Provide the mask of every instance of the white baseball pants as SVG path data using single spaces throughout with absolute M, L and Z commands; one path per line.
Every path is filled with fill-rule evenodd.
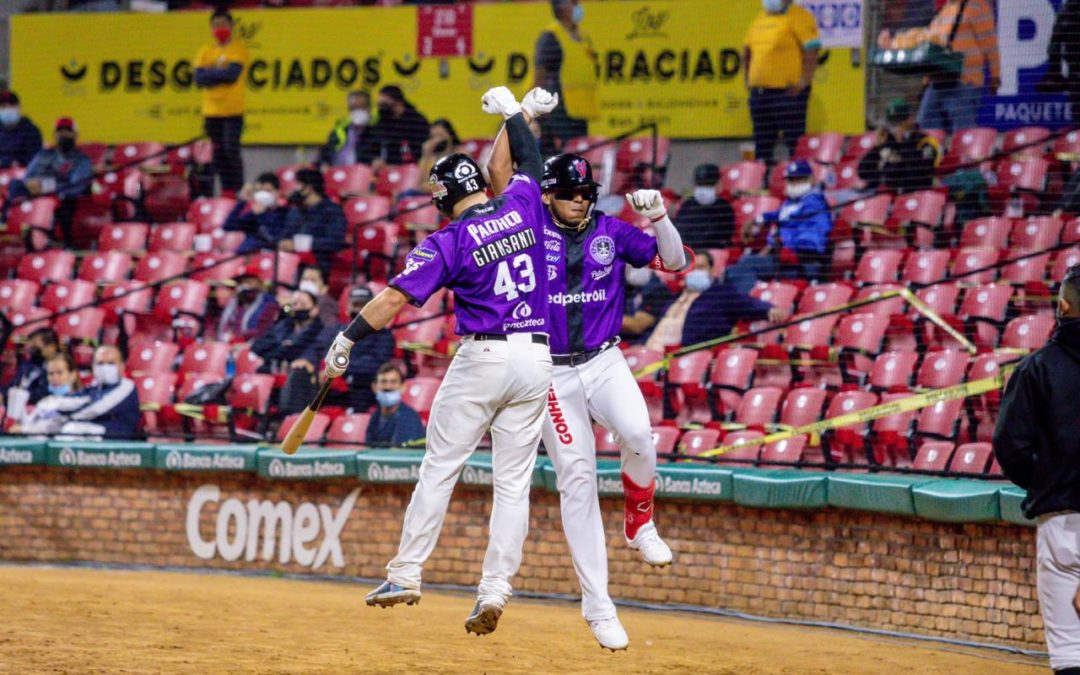
M 528 526 L 529 494 L 552 367 L 548 346 L 532 342 L 532 333 L 510 334 L 507 341 L 464 339 L 434 399 L 427 429 L 426 452 L 419 471 L 419 479 L 405 515 L 398 555 L 387 565 L 388 581 L 407 588 L 420 589 L 422 567 L 437 542 L 455 483 L 465 463 L 489 428 L 493 443 L 493 504 L 489 527 L 489 541 L 478 591 L 479 599 L 504 605 L 511 594 L 510 580 L 520 566 Z
M 598 498 L 595 439 L 590 417 L 614 433 L 620 444 L 622 469 L 637 485 L 650 485 L 655 478 L 656 454 L 647 407 L 621 351 L 613 347 L 581 366 L 556 366 L 552 378 L 552 391 L 543 425 L 544 444 L 556 472 L 563 526 L 582 591 L 582 614 L 589 621 L 616 617 L 616 609 L 608 594 L 608 567 L 604 526 Z
M 1080 615 L 1073 602 L 1080 587 L 1080 513 L 1066 512 L 1041 516 L 1037 529 L 1037 587 L 1041 612 L 1043 618 L 1051 668 L 1056 671 L 1068 668 L 1080 668 Z

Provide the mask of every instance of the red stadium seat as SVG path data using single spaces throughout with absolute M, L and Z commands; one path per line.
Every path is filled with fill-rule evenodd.
M 6 233 L 15 236 L 19 235 L 24 228 L 37 228 L 52 233 L 54 215 L 57 204 L 56 199 L 49 197 L 42 197 L 24 201 L 9 209 Z
M 98 251 L 118 250 L 133 253 L 138 253 L 146 250 L 149 227 L 144 223 L 119 223 L 105 226 L 100 232 L 98 242 Z
M 842 156 L 845 139 L 844 135 L 836 132 L 826 132 L 817 134 L 801 136 L 798 140 L 794 154 L 794 159 L 805 159 L 828 165 L 837 163 Z
M 192 271 L 191 278 L 206 283 L 216 283 L 221 284 L 232 281 L 242 273 L 246 265 L 244 258 L 224 253 L 199 253 L 192 260 Z
M 961 164 L 966 164 L 984 160 L 992 156 L 997 137 L 997 131 L 991 128 L 979 127 L 957 130 L 953 135 L 942 166 L 942 171 L 948 171 Z
M 953 452 L 954 444 L 949 442 L 930 441 L 922 444 L 919 449 L 913 462 L 912 467 L 917 470 L 943 472 Z
M 985 472 L 992 453 L 992 447 L 990 443 L 979 442 L 963 444 L 957 447 L 948 466 L 948 472 L 980 474 Z
M 153 312 L 155 319 L 163 325 L 172 325 L 174 319 L 184 317 L 184 324 L 200 323 L 205 315 L 207 301 L 209 290 L 206 284 L 195 280 L 185 280 L 171 283 L 161 288 L 157 294 Z
M 196 228 L 194 224 L 183 222 L 174 222 L 154 226 L 149 238 L 148 251 L 153 252 L 165 250 L 176 251 L 192 251 Z
M 1046 249 L 1057 245 L 1064 225 L 1060 219 L 1049 216 L 1033 216 L 1023 220 L 1014 221 L 1009 241 L 1012 248 L 1032 251 Z
M 313 168 L 311 164 L 305 163 L 298 163 L 277 168 L 275 172 L 280 182 L 280 193 L 284 195 L 288 195 L 299 187 L 297 179 L 297 172 L 303 169 L 308 169 Z
M 860 312 L 843 316 L 837 328 L 834 343 L 841 353 L 840 359 L 841 373 L 849 379 L 867 376 L 873 365 L 873 358 L 882 351 L 886 332 L 890 320 L 885 314 L 879 313 Z
M 214 374 L 225 377 L 227 364 L 230 354 L 230 347 L 224 342 L 204 342 L 202 343 L 193 343 L 185 348 L 178 372 L 183 373 L 195 373 Z
M 834 327 L 839 319 L 839 315 L 832 315 L 812 320 L 804 320 L 787 328 L 784 334 L 784 342 L 788 347 L 808 350 L 817 347 L 825 347 L 829 345 L 832 338 Z
M 397 205 L 397 214 L 394 221 L 402 231 L 419 230 L 428 230 L 433 231 L 438 229 L 441 217 L 430 196 L 425 195 L 402 198 Z
M 960 291 L 959 287 L 953 284 L 938 284 L 917 291 L 916 295 L 930 310 L 939 315 L 954 314 Z
M 791 390 L 784 400 L 780 413 L 779 424 L 794 427 L 816 422 L 820 416 L 828 394 L 827 390 L 811 387 L 800 387 Z
M 873 437 L 873 457 L 876 464 L 891 467 L 908 467 L 911 463 L 909 436 L 911 426 L 917 415 L 916 411 L 899 413 L 876 419 L 871 425 L 871 433 Z M 883 393 L 880 404 L 893 403 L 911 397 L 910 393 L 897 393 Z
M 127 281 L 105 287 L 102 292 L 102 309 L 106 310 L 107 318 L 110 322 L 117 315 L 124 312 L 130 312 L 136 314 L 143 314 L 149 312 L 153 298 L 153 289 L 145 286 L 142 282 L 134 281 Z
M 211 232 L 211 250 L 220 253 L 235 253 L 239 249 L 246 237 L 245 233 L 236 231 L 225 231 L 219 228 Z
M 903 314 L 906 310 L 906 302 L 902 297 L 896 296 L 862 306 L 859 311 L 887 317 L 896 314 Z M 863 286 L 854 297 L 853 301 L 879 298 L 887 293 L 899 291 L 905 287 L 901 284 L 889 283 Z
M 1006 284 L 987 284 L 967 289 L 965 293 L 959 311 L 959 316 L 974 333 L 976 345 L 993 346 L 998 338 L 998 327 L 1004 322 L 1013 288 Z
M 390 218 L 391 201 L 388 197 L 380 195 L 368 195 L 349 199 L 342 205 L 350 228 L 357 225 L 365 225 Z
M 765 437 L 763 432 L 751 430 L 730 433 L 725 436 L 722 443 L 725 446 L 735 446 L 731 450 L 717 457 L 717 465 L 746 466 L 755 464 L 759 460 L 762 444 L 750 445 L 742 445 L 747 441 L 759 439 Z
M 735 214 L 737 229 L 740 231 L 747 223 L 751 223 L 758 216 L 764 213 L 779 209 L 782 201 L 772 196 L 757 196 L 755 197 L 746 197 L 735 200 L 732 205 Z
M 52 325 L 58 336 L 63 340 L 82 340 L 95 343 L 99 341 L 100 336 L 104 321 L 104 310 L 97 308 L 86 308 L 77 311 L 63 314 L 53 320 Z
M 11 311 L 23 311 L 33 306 L 39 293 L 40 286 L 36 282 L 20 279 L 13 279 L 9 280 L 0 280 L 0 310 Z
M 906 389 L 910 387 L 916 364 L 918 360 L 918 353 L 914 351 L 890 351 L 881 354 L 875 359 L 874 364 L 869 374 L 868 384 L 872 389 L 883 391 Z
M 1046 191 L 1049 168 L 1049 162 L 1041 157 L 1028 157 L 1020 159 L 1014 159 L 1003 161 L 998 165 L 996 173 L 997 179 L 996 189 L 1006 191 L 1024 191 L 1040 193 Z
M 635 372 L 651 364 L 661 360 L 663 357 L 663 353 L 656 350 L 652 350 L 642 346 L 632 346 L 625 350 L 623 355 L 630 369 Z M 654 374 L 642 375 L 639 379 L 650 379 L 654 377 Z
M 442 337 L 444 325 L 442 318 L 431 318 L 431 313 L 416 309 L 411 312 L 407 309 L 400 314 L 396 322 L 396 326 L 392 329 L 392 333 L 398 345 L 415 344 L 433 347 L 439 342 Z
M 1020 316 L 1007 324 L 1002 337 L 1001 347 L 1022 349 L 1033 351 L 1045 345 L 1055 327 L 1055 318 L 1051 315 L 1043 314 Z
M 770 303 L 774 306 L 783 308 L 789 311 L 793 311 L 795 307 L 795 299 L 798 294 L 798 287 L 791 284 L 780 282 L 770 282 L 766 284 L 760 283 L 751 290 L 750 295 L 762 301 Z
M 320 442 L 330 424 L 330 416 L 320 412 L 315 414 L 310 426 L 307 431 L 304 438 L 303 443 L 312 444 L 316 444 Z M 301 413 L 294 413 L 285 417 L 278 429 L 276 440 L 279 442 L 283 441 L 291 429 L 294 422 L 300 417 Z
M 436 378 L 428 377 L 415 377 L 405 381 L 402 396 L 402 402 L 417 411 L 425 422 L 430 411 L 432 403 L 438 390 L 441 381 Z
M 658 454 L 662 456 L 674 454 L 676 449 L 676 444 L 681 433 L 680 429 L 668 426 L 654 427 L 652 433 L 652 439 Z
M 79 271 L 79 278 L 89 282 L 100 284 L 120 282 L 127 279 L 132 269 L 132 259 L 127 253 L 116 251 L 108 251 L 89 255 L 83 258 Z
M 251 375 L 239 375 L 233 380 L 228 397 L 229 404 L 233 410 L 230 416 L 230 422 L 235 426 L 246 427 L 253 422 L 245 418 L 253 416 L 258 420 L 266 415 L 274 387 L 274 376 L 265 374 L 253 374 Z
M 751 387 L 755 364 L 758 357 L 757 350 L 746 348 L 737 348 L 718 351 L 709 376 L 709 387 L 712 393 L 713 409 L 716 417 L 728 411 L 733 411 L 737 409 L 745 392 Z
M 959 279 L 965 284 L 986 284 L 993 281 L 997 273 L 995 269 L 990 269 L 973 275 L 971 272 L 993 266 L 998 260 L 1000 251 L 996 248 L 965 248 L 959 250 L 953 264 L 951 276 Z
M 659 135 L 656 139 L 655 148 L 651 139 L 642 137 L 627 138 L 618 143 L 615 154 L 615 166 L 617 174 L 615 190 L 630 189 L 641 187 L 650 188 L 661 184 L 664 172 L 669 162 L 671 140 Z
M 182 402 L 198 390 L 206 386 L 217 383 L 221 381 L 221 376 L 214 374 L 205 374 L 195 373 L 186 375 L 177 392 L 176 397 L 177 402 Z
M 912 227 L 917 228 L 913 236 L 917 245 L 933 246 L 933 232 L 942 226 L 945 216 L 947 197 L 944 192 L 932 190 L 924 190 L 905 194 L 896 198 L 891 219 L 899 228 Z M 924 232 L 927 228 L 930 232 Z
M 128 373 L 135 382 L 139 402 L 141 406 L 151 405 L 162 406 L 173 404 L 176 380 L 175 374 L 166 370 L 142 374 L 132 371 L 129 365 Z
M 755 387 L 745 393 L 736 412 L 735 419 L 736 423 L 748 426 L 761 426 L 772 423 L 776 417 L 783 394 L 783 390 L 777 387 Z
M 713 355 L 708 351 L 697 351 L 671 359 L 667 372 L 666 383 L 668 387 L 681 389 L 683 395 L 680 399 L 685 402 L 687 414 L 692 421 L 705 422 L 712 419 L 712 412 L 708 404 L 707 392 L 703 385 Z M 677 414 L 682 411 L 675 401 L 679 399 L 673 397 L 671 400 Z
M 393 198 L 403 191 L 416 188 L 419 177 L 419 168 L 416 164 L 389 165 L 377 173 L 375 191 L 379 195 Z
M 1046 148 L 1046 144 L 1051 134 L 1049 129 L 1042 127 L 1023 127 L 1005 132 L 1002 144 L 1002 152 L 1009 154 L 1016 154 L 1022 156 L 1042 156 Z
M 1064 280 L 1065 275 L 1069 268 L 1080 263 L 1080 248 L 1076 247 L 1060 251 L 1055 257 L 1050 272 L 1050 279 L 1055 283 L 1059 283 Z
M 188 258 L 181 253 L 170 251 L 163 251 L 149 254 L 137 262 L 133 280 L 149 283 L 157 282 L 183 274 L 187 269 Z
M 237 375 L 244 374 L 255 374 L 264 363 L 263 359 L 251 351 L 249 344 L 244 344 L 237 352 L 235 358 L 235 367 Z
M 373 173 L 370 167 L 364 164 L 356 164 L 347 166 L 335 166 L 327 167 L 323 172 L 327 196 L 336 201 L 340 201 L 355 196 L 365 195 L 370 192 L 373 178 Z
M 248 266 L 258 269 L 261 279 L 268 283 L 275 282 L 289 286 L 296 285 L 300 266 L 300 255 L 295 253 L 278 251 L 277 252 L 265 251 L 254 255 L 249 260 Z M 276 267 L 276 279 L 275 276 L 275 265 Z
M 869 131 L 864 133 L 849 137 L 847 142 L 845 158 L 856 161 L 856 162 L 880 144 L 881 140 L 881 134 L 877 131 Z
M 741 161 L 724 167 L 721 172 L 720 192 L 726 196 L 730 197 L 759 194 L 763 188 L 767 167 L 766 163 L 755 161 Z
M 1051 265 L 1051 253 L 1021 258 L 1014 263 L 1007 265 L 1001 269 L 1001 281 L 1012 285 L 1023 285 L 1042 281 Z M 1009 257 L 1018 257 L 1029 254 L 1029 251 L 1013 249 L 1007 252 Z
M 335 418 L 326 434 L 327 445 L 341 444 L 356 445 L 365 443 L 366 432 L 370 419 L 370 413 L 354 413 L 339 416 Z
M 893 200 L 892 196 L 887 194 L 881 194 L 856 200 L 841 209 L 837 217 L 853 226 L 862 225 L 870 225 L 881 226 L 886 223 Z
M 836 190 L 855 190 L 857 191 L 865 189 L 866 183 L 858 172 L 859 159 L 847 159 L 842 161 L 836 166 L 835 173 L 835 182 L 832 187 Z
M 855 272 L 855 281 L 866 284 L 889 283 L 897 280 L 898 272 L 903 256 L 903 251 L 892 249 L 879 249 L 875 250 L 868 250 L 860 260 Z
M 185 168 L 191 165 L 206 165 L 211 163 L 213 150 L 211 142 L 207 139 L 201 139 L 189 144 L 172 147 L 166 156 L 165 161 L 170 167 Z
M 78 144 L 78 150 L 89 158 L 93 167 L 98 168 L 105 166 L 108 161 L 109 149 L 109 145 L 102 143 L 87 142 Z
M 20 259 L 17 270 L 17 278 L 42 283 L 53 281 L 60 281 L 70 279 L 75 268 L 75 255 L 68 251 L 49 250 L 28 255 Z
M 829 283 L 808 287 L 803 293 L 799 301 L 796 312 L 798 314 L 808 314 L 839 307 L 848 303 L 853 293 L 853 289 L 846 284 Z
M 165 147 L 161 142 L 144 142 L 125 143 L 116 146 L 113 152 L 113 163 L 118 167 L 130 167 L 141 163 L 163 165 Z
M 920 437 L 929 436 L 935 439 L 955 440 L 959 429 L 964 401 L 959 399 L 939 401 L 932 405 L 921 410 L 919 414 L 915 430 L 915 434 Z
M 1011 221 L 1007 218 L 999 216 L 979 218 L 970 220 L 964 225 L 959 242 L 960 247 L 980 247 L 1002 249 L 1006 247 L 1009 237 L 1009 233 L 1013 226 Z
M 809 441 L 804 434 L 766 444 L 762 447 L 760 459 L 760 466 L 764 467 L 773 466 L 786 466 L 792 463 L 800 463 L 803 459 L 803 452 Z
M 594 425 L 594 440 L 596 453 L 601 454 L 616 454 L 620 452 L 620 448 L 618 440 L 615 433 L 598 425 Z
M 868 428 L 864 422 L 835 429 L 831 434 L 823 438 L 832 461 L 847 464 L 867 464 L 865 438 Z M 826 420 L 857 412 L 877 404 L 877 396 L 871 392 L 861 391 L 842 391 L 834 397 L 827 410 Z
M 917 284 L 930 284 L 944 279 L 946 275 L 950 256 L 947 250 L 924 250 L 922 251 L 913 251 L 908 257 L 904 265 L 901 277 L 901 281 Z
M 54 312 L 84 306 L 93 302 L 96 294 L 96 288 L 94 284 L 81 280 L 63 280 L 48 284 L 40 298 L 40 306 Z
M 176 343 L 150 339 L 140 339 L 129 344 L 129 352 L 126 362 L 126 371 L 133 376 L 139 376 L 166 373 L 171 373 L 173 364 L 179 352 L 179 347 Z
M 38 307 L 31 307 L 24 310 L 13 310 L 9 317 L 14 327 L 12 338 L 24 338 L 34 331 L 40 328 L 49 327 L 49 320 L 52 316 L 52 313 L 45 309 Z
M 715 429 L 698 429 L 689 431 L 682 435 L 679 444 L 680 453 L 689 457 L 697 456 L 704 452 L 718 447 L 720 431 Z
M 209 233 L 223 225 L 226 219 L 236 204 L 235 199 L 225 197 L 209 198 L 197 198 L 189 208 L 186 220 L 196 225 L 200 232 Z
M 916 379 L 916 386 L 926 388 L 935 389 L 953 386 L 959 384 L 963 379 L 970 358 L 967 352 L 956 350 L 944 350 L 927 353 L 919 368 Z

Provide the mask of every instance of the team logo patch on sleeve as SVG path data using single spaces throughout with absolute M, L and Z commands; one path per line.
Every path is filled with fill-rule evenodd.
M 605 234 L 594 239 L 590 244 L 589 252 L 591 256 L 598 264 L 606 266 L 613 262 L 615 255 L 615 245 L 613 239 Z
M 434 260 L 436 253 L 433 251 L 423 248 L 417 247 L 411 251 L 410 255 L 415 257 L 420 258 L 427 260 Z

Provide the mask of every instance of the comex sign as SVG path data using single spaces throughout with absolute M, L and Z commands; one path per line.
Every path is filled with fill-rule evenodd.
M 359 488 L 350 492 L 336 512 L 328 505 L 303 502 L 294 510 L 290 503 L 251 499 L 245 504 L 235 497 L 221 502 L 220 488 L 212 483 L 198 488 L 189 500 L 186 516 L 186 535 L 191 550 L 199 559 L 210 560 L 217 556 L 231 562 L 243 558 L 249 562 L 254 561 L 260 552 L 259 539 L 261 534 L 261 558 L 265 561 L 272 561 L 277 548 L 277 561 L 282 564 L 293 561 L 316 570 L 329 559 L 333 566 L 341 568 L 345 563 L 339 538 L 358 497 Z M 213 539 L 204 539 L 199 526 L 203 509 L 220 502 Z M 321 534 L 322 540 L 318 548 L 314 544 Z

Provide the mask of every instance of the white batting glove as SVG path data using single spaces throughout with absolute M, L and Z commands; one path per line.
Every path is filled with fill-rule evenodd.
M 336 378 L 344 374 L 348 367 L 349 363 L 349 356 L 355 342 L 345 337 L 343 333 L 338 333 L 329 349 L 325 359 L 325 371 L 328 377 Z
M 534 119 L 542 115 L 550 113 L 557 106 L 559 98 L 557 93 L 553 94 L 541 88 L 537 87 L 529 91 L 521 101 L 521 109 Z
M 504 119 L 508 119 L 514 115 L 521 111 L 521 106 L 517 101 L 512 92 L 505 86 L 490 88 L 482 97 L 482 111 L 489 114 L 498 114 L 502 115 Z
M 631 194 L 627 194 L 626 198 L 634 211 L 652 220 L 656 220 L 666 216 L 666 208 L 661 194 L 658 190 L 640 189 Z

